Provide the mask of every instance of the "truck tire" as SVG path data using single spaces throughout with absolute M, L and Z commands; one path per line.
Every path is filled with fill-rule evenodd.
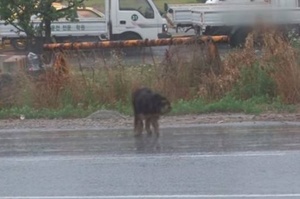
M 23 51 L 27 50 L 28 46 L 26 40 L 24 39 L 17 38 L 15 39 L 11 39 L 10 42 L 11 46 L 16 50 L 19 51 Z
M 230 36 L 230 46 L 233 48 L 240 48 L 244 47 L 246 40 L 247 37 L 249 32 L 248 30 L 241 28 L 237 30 L 232 34 Z
M 140 40 L 142 39 L 140 35 L 136 33 L 132 32 L 124 32 L 126 33 L 122 33 L 119 37 L 119 40 Z

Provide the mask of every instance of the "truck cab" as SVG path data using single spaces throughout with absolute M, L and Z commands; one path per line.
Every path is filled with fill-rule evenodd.
M 119 40 L 142 39 L 148 39 L 167 38 L 172 36 L 168 32 L 167 22 L 165 18 L 162 17 L 159 11 L 155 5 L 152 0 L 106 0 L 106 15 L 108 18 L 109 35 L 111 40 Z

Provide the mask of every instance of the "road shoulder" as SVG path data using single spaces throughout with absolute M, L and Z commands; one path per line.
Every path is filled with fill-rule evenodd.
M 132 128 L 133 124 L 133 117 L 125 117 L 121 118 L 92 119 L 83 118 L 83 119 L 27 119 L 20 119 L 0 120 L 0 130 L 7 130 L 42 129 L 59 129 L 63 130 L 68 129 L 72 130 L 81 129 L 95 129 L 118 128 Z M 258 122 L 277 122 L 282 123 L 289 122 L 300 123 L 300 113 L 286 113 L 282 114 L 268 113 L 259 115 L 237 114 L 214 113 L 210 114 L 200 114 L 173 116 L 165 116 L 161 118 L 160 123 L 162 128 L 166 127 L 179 126 L 191 126 L 207 124 L 220 124 L 235 123 Z

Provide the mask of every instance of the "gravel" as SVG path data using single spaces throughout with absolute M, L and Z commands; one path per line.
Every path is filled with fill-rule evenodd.
M 113 112 L 112 117 L 104 117 L 96 116 L 80 119 L 54 119 L 50 120 L 46 119 L 22 119 L 0 120 L 0 129 L 3 130 L 9 129 L 13 130 L 36 129 L 42 129 L 46 130 L 55 129 L 67 130 L 86 129 L 95 129 L 118 128 L 133 128 L 133 117 L 124 116 Z M 268 113 L 263 114 L 259 115 L 237 114 L 225 114 L 223 113 L 219 114 L 215 113 L 213 114 L 185 115 L 175 116 L 163 116 L 160 121 L 160 124 L 162 127 L 167 126 L 184 126 L 188 125 L 209 124 L 234 123 L 239 122 L 260 121 L 293 122 L 300 122 L 300 113 L 287 114 L 287 113 L 282 114 Z M 104 114 L 107 112 L 103 112 L 100 114 Z

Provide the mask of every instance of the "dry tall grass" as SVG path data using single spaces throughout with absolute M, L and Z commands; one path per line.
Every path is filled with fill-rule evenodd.
M 193 99 L 199 97 L 199 91 L 202 85 L 206 85 L 205 88 L 209 87 L 208 82 L 209 81 L 208 77 L 212 78 L 217 76 L 221 73 L 223 69 L 222 65 L 216 46 L 209 43 L 200 45 L 196 44 L 194 45 L 182 47 L 183 46 L 173 47 L 165 53 L 165 59 L 161 65 L 157 66 L 159 68 L 155 75 L 156 83 L 153 87 L 160 90 L 168 96 L 172 100 L 184 99 L 187 100 Z
M 276 89 L 274 92 L 286 103 L 291 104 L 300 103 L 300 73 L 299 60 L 300 54 L 299 49 L 295 49 L 285 37 L 275 29 L 269 29 L 264 31 L 264 33 L 260 35 L 260 40 L 261 46 L 259 51 L 255 50 L 254 44 L 257 37 L 255 32 L 249 35 L 244 49 L 236 51 L 230 54 L 224 63 L 225 67 L 225 71 L 229 71 L 227 75 L 221 77 L 221 79 L 230 79 L 230 84 L 232 85 L 236 83 L 240 77 L 240 72 L 242 67 L 252 68 L 258 65 L 266 72 L 269 74 L 276 84 Z
M 273 31 L 270 31 L 264 35 L 263 40 L 264 44 L 264 53 L 261 59 L 262 63 L 264 67 L 271 67 L 270 73 L 273 78 L 276 82 L 277 87 L 277 91 L 282 100 L 286 103 L 293 104 L 300 102 L 300 71 L 299 60 L 300 54 L 299 50 L 292 47 L 288 41 L 281 35 Z
M 214 46 L 206 44 L 200 46 L 197 44 L 189 46 L 173 46 L 166 52 L 164 61 L 160 64 L 133 66 L 129 66 L 122 61 L 122 54 L 115 52 L 114 62 L 106 63 L 101 67 L 92 70 L 75 70 L 67 63 L 62 61 L 54 70 L 46 71 L 37 78 L 27 78 L 23 77 L 18 96 L 15 104 L 21 106 L 25 104 L 29 104 L 36 108 L 58 108 L 68 105 L 89 107 L 104 104 L 129 103 L 132 91 L 138 87 L 147 86 L 161 92 L 173 101 L 181 99 L 188 100 L 201 97 L 210 100 L 215 100 L 223 97 L 235 87 L 241 78 L 243 68 L 254 69 L 253 67 L 258 66 L 269 74 L 273 79 L 276 84 L 275 92 L 285 103 L 294 104 L 300 102 L 300 71 L 299 67 L 300 55 L 299 50 L 294 48 L 279 34 L 273 31 L 266 31 L 261 38 L 262 46 L 258 54 L 254 47 L 255 33 L 249 35 L 244 49 L 238 49 L 231 52 L 221 61 L 215 52 L 217 50 Z M 59 68 L 62 64 L 66 68 Z

